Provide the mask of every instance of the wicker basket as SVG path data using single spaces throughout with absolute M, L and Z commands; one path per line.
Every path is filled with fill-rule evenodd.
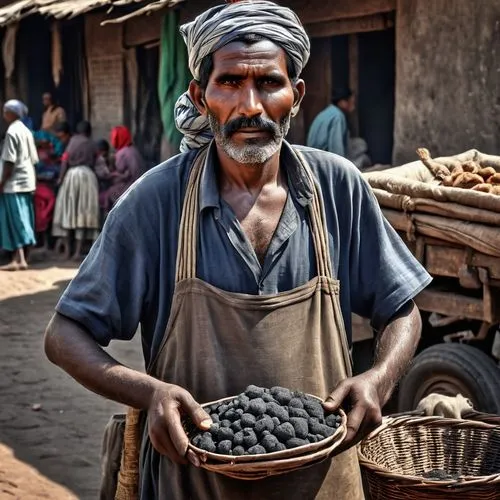
M 201 467 L 213 472 L 219 473 L 229 477 L 244 480 L 256 480 L 293 471 L 310 467 L 327 459 L 341 443 L 345 437 L 347 430 L 347 418 L 345 413 L 340 409 L 342 421 L 335 433 L 331 436 L 319 442 L 279 452 L 257 455 L 230 456 L 207 452 L 190 443 L 188 447 L 204 458 Z M 234 396 L 201 405 L 204 407 L 233 400 Z M 192 437 L 193 431 L 188 428 L 188 436 Z
M 381 426 L 369 435 L 361 444 L 359 451 L 359 457 L 364 477 L 369 486 L 371 500 L 427 499 L 448 499 L 487 500 L 500 499 L 500 426 L 479 421 L 459 420 L 436 417 L 387 417 Z M 459 479 L 439 481 L 423 478 L 424 474 L 433 470 L 442 470 L 450 474 L 459 475 Z

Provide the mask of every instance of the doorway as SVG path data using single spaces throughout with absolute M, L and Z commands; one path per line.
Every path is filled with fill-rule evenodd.
M 143 156 L 147 170 L 159 163 L 161 154 L 161 146 L 163 127 L 161 119 L 159 97 L 158 98 L 159 52 L 159 46 L 155 44 L 151 46 L 137 46 L 136 51 L 138 80 L 137 83 L 137 98 L 135 110 L 135 128 L 134 141 Z
M 390 164 L 392 159 L 395 99 L 395 31 L 393 27 L 384 30 L 334 36 L 331 38 L 332 56 L 332 88 L 349 87 L 356 93 L 357 108 L 353 116 L 349 117 L 351 133 L 359 136 L 366 140 L 373 164 Z
M 392 28 L 387 30 L 362 33 L 358 34 L 358 108 L 359 130 L 360 134 L 367 142 L 373 163 L 390 164 L 392 160 L 395 100 L 395 30 Z

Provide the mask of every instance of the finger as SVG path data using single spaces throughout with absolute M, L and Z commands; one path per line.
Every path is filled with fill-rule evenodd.
M 181 417 L 178 409 L 174 406 L 170 406 L 167 410 L 166 414 L 167 418 L 166 420 L 170 438 L 178 455 L 181 457 L 185 457 L 188 447 L 189 441 L 181 422 Z
M 351 445 L 355 445 L 361 441 L 380 425 L 382 422 L 382 415 L 380 409 L 374 408 L 366 411 L 365 416 L 353 440 L 351 441 Z
M 351 386 L 347 381 L 342 381 L 328 397 L 323 404 L 324 408 L 328 411 L 333 411 L 338 409 L 346 398 L 350 392 Z
M 366 411 L 365 406 L 359 404 L 354 406 L 347 416 L 347 433 L 344 442 L 346 445 L 350 446 L 353 444 L 354 440 L 357 435 L 365 417 Z
M 182 407 L 182 409 L 186 412 L 193 422 L 198 427 L 203 430 L 208 430 L 213 423 L 210 417 L 203 409 L 194 399 L 189 392 L 183 391 L 179 397 Z
M 201 462 L 196 453 L 192 450 L 188 449 L 187 454 L 186 452 L 186 457 L 191 464 L 196 467 L 200 467 L 201 466 Z
M 150 427 L 149 432 L 150 439 L 152 444 L 157 451 L 162 455 L 166 456 L 176 463 L 180 463 L 185 464 L 186 460 L 182 457 L 179 456 L 168 434 L 167 426 L 160 423 L 156 423 Z M 162 415 L 162 420 L 164 418 Z

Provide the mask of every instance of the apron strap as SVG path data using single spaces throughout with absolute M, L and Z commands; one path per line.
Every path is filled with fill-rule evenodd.
M 197 155 L 192 166 L 185 195 L 179 231 L 179 240 L 176 264 L 176 283 L 187 279 L 196 277 L 196 259 L 198 228 L 199 198 L 199 191 L 201 176 L 207 158 L 208 148 L 204 147 Z M 313 198 L 308 210 L 311 224 L 311 230 L 316 258 L 318 275 L 332 279 L 333 275 L 329 250 L 324 205 L 320 189 L 306 160 L 298 150 L 294 149 L 295 154 L 307 176 L 309 181 L 313 187 Z
M 328 240 L 328 233 L 326 223 L 326 218 L 323 199 L 319 185 L 316 181 L 310 167 L 301 153 L 297 149 L 293 148 L 294 153 L 301 164 L 310 184 L 313 188 L 313 197 L 311 203 L 308 208 L 311 225 L 311 229 L 316 256 L 318 275 L 333 279 L 333 275 L 330 256 Z
M 199 189 L 201 176 L 206 159 L 208 148 L 206 147 L 199 152 L 194 161 L 190 174 L 185 195 L 179 231 L 179 239 L 176 263 L 176 283 L 187 279 L 196 277 L 196 254 L 198 230 L 199 196 Z

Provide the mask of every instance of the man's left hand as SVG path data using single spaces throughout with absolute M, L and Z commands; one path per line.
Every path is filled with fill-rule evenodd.
M 349 448 L 357 443 L 382 423 L 382 407 L 385 403 L 382 393 L 380 375 L 374 370 L 370 370 L 362 374 L 345 380 L 341 382 L 325 401 L 324 406 L 326 410 L 331 412 L 337 410 L 341 405 L 348 411 L 347 420 L 347 433 L 344 441 L 341 447 L 342 450 Z

